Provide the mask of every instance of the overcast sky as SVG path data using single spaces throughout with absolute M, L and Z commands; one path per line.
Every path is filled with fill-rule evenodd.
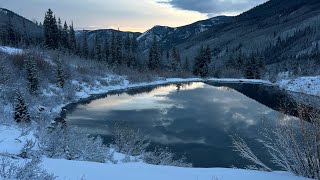
M 11 10 L 31 20 L 43 21 L 43 19 L 45 12 L 48 8 L 52 9 L 56 16 L 61 17 L 62 20 L 67 20 L 67 22 L 74 21 L 74 24 L 77 29 L 92 29 L 113 28 L 123 30 L 142 32 L 156 25 L 162 25 L 174 27 L 188 24 L 214 16 L 219 15 L 236 15 L 268 0 L 0 0 L 0 6 Z

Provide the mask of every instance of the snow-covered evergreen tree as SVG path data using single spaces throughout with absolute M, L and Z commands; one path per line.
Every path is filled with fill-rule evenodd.
M 29 123 L 31 121 L 30 116 L 28 112 L 27 106 L 23 97 L 21 93 L 20 92 L 16 92 L 15 98 L 14 111 L 14 118 L 16 122 L 21 123 L 19 122 Z

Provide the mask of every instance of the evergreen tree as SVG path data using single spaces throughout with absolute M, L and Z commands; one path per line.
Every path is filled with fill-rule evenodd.
M 63 48 L 63 43 L 64 45 L 62 34 L 63 29 L 61 20 L 62 19 L 58 18 L 57 25 L 58 31 L 57 35 L 58 45 L 59 48 Z
M 82 57 L 84 57 L 86 59 L 90 58 L 89 57 L 89 49 L 88 45 L 87 34 L 84 34 L 84 38 L 82 48 Z
M 157 39 L 156 41 L 156 37 L 154 34 L 153 41 L 149 50 L 149 55 L 148 68 L 151 70 L 155 70 L 160 68 L 160 50 L 158 46 Z
M 94 53 L 94 59 L 100 61 L 102 60 L 102 54 L 101 45 L 99 41 L 98 35 L 95 36 L 95 40 L 94 51 L 93 49 Z
M 58 26 L 56 20 L 56 19 L 53 15 L 53 13 L 50 8 L 46 13 L 45 16 L 44 23 L 43 21 L 44 33 L 44 43 L 47 48 L 54 49 L 58 48 L 59 39 L 58 36 Z
M 194 75 L 202 77 L 207 77 L 209 73 L 209 65 L 211 62 L 211 51 L 209 47 L 204 48 L 203 45 L 200 49 L 198 56 L 195 59 L 195 63 L 193 73 Z
M 75 31 L 73 25 L 73 21 L 72 23 L 69 27 L 69 34 L 68 34 L 69 36 L 68 41 L 69 41 L 68 45 L 70 50 L 73 52 L 75 52 L 77 48 L 77 44 L 76 40 Z
M 181 71 L 181 59 L 179 51 L 174 47 L 172 50 L 172 54 L 171 69 L 174 71 Z
M 117 50 L 117 45 L 115 32 L 112 33 L 111 49 L 111 66 L 114 66 L 117 58 L 117 52 L 116 48 Z
M 11 46 L 15 46 L 17 45 L 16 38 L 17 40 L 16 35 L 16 34 L 13 28 L 11 17 L 9 14 L 9 17 L 8 22 L 6 27 L 7 29 L 7 34 L 6 32 L 7 39 L 8 39 L 6 44 L 13 45 Z
M 108 39 L 107 36 L 104 42 L 104 48 L 103 46 L 104 51 L 103 49 L 104 56 L 104 59 L 107 64 L 109 62 L 110 52 L 110 48 Z
M 28 86 L 30 93 L 35 94 L 38 92 L 39 86 L 39 81 L 36 61 L 31 57 L 27 60 L 26 64 L 26 68 L 27 76 Z
M 185 71 L 189 71 L 190 70 L 190 66 L 188 57 L 185 58 L 184 69 Z
M 115 64 L 119 66 L 120 65 L 122 64 L 122 38 L 119 32 L 118 31 L 116 38 L 116 60 Z
M 66 77 L 62 61 L 59 57 L 57 64 L 57 77 L 56 75 L 57 81 L 57 86 L 61 88 L 63 88 L 65 85 L 65 79 Z
M 24 99 L 20 92 L 17 92 L 15 96 L 14 113 L 14 118 L 17 123 L 23 122 L 25 123 L 29 123 L 31 121 L 30 116 L 28 112 L 27 107 L 25 103 Z
M 68 26 L 65 20 L 64 24 L 61 34 L 61 43 L 63 48 L 66 49 L 70 49 L 69 42 L 69 33 Z
M 257 54 L 251 54 L 247 59 L 247 60 L 244 65 L 245 65 L 244 72 L 246 78 L 251 79 L 260 79 L 261 77 L 261 73 L 264 68 L 264 64 L 262 58 Z

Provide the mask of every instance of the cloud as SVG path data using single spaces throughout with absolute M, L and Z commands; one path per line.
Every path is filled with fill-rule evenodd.
M 159 1 L 159 3 L 164 3 L 169 4 L 176 8 L 186 10 L 196 11 L 201 13 L 205 13 L 211 15 L 217 15 L 226 14 L 224 15 L 233 14 L 238 14 L 247 10 L 248 10 L 253 7 L 262 3 L 266 2 L 268 0 L 167 0 L 163 1 Z

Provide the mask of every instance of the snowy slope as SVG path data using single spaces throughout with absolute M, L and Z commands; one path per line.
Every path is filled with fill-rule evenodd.
M 313 77 L 302 77 L 294 79 L 288 80 L 281 80 L 277 82 L 277 85 L 281 88 L 289 91 L 302 93 L 310 95 L 319 96 L 320 96 L 320 76 L 317 76 Z
M 22 49 L 14 48 L 15 47 L 4 46 L 0 46 L 0 51 L 8 54 L 20 54 L 24 51 Z
M 307 180 L 307 178 L 298 177 L 288 173 L 282 172 L 264 172 L 238 169 L 216 168 L 203 169 L 199 168 L 183 168 L 164 166 L 158 166 L 139 163 L 111 164 L 106 164 L 90 162 L 76 161 L 71 161 L 60 159 L 46 159 L 42 163 L 44 168 L 58 176 L 59 180 L 67 179 L 74 180 L 78 180 L 82 178 L 89 180 L 105 179 L 110 180 L 216 180 L 214 179 L 221 180 Z

